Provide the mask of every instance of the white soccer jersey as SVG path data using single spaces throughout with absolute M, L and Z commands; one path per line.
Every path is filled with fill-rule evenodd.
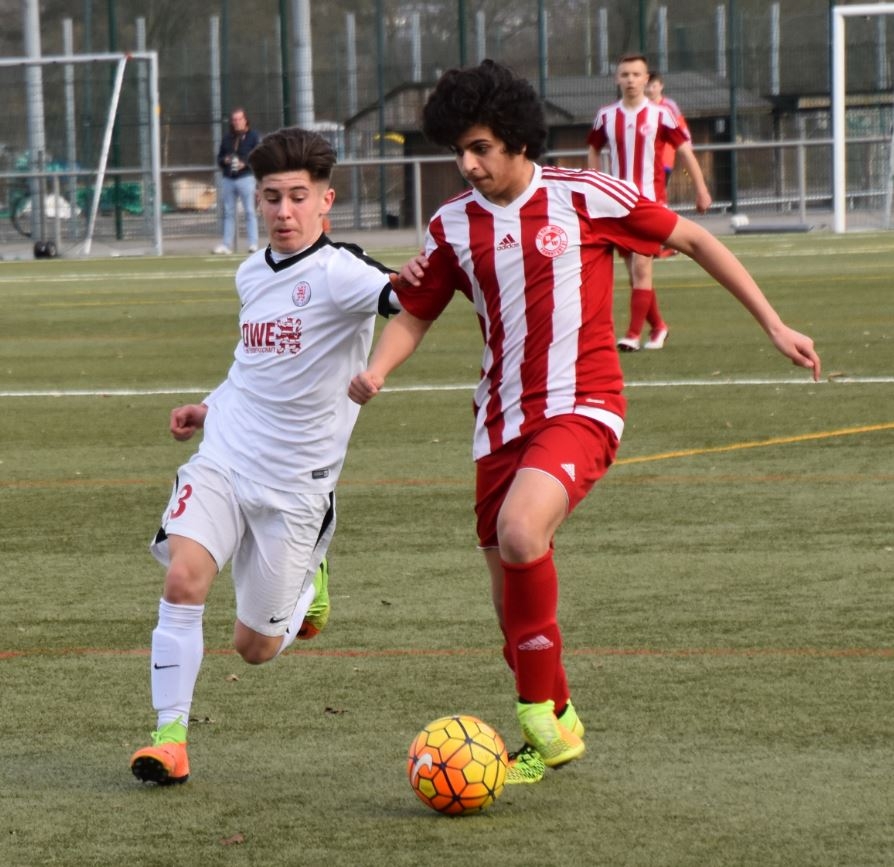
M 627 109 L 622 100 L 601 108 L 595 117 L 593 127 L 588 137 L 588 144 L 598 152 L 605 147 L 609 148 L 612 175 L 632 182 L 644 196 L 654 201 L 666 202 L 666 195 L 663 166 L 661 154 L 665 144 L 674 149 L 691 140 L 687 128 L 677 121 L 669 107 L 656 104 L 646 98 L 636 107 Z
M 420 287 L 403 287 L 398 292 L 402 307 L 419 319 L 435 320 L 458 289 L 472 299 L 481 322 L 485 342 L 481 380 L 475 393 L 476 421 L 473 454 L 476 460 L 536 426 L 543 419 L 563 414 L 582 414 L 607 424 L 620 438 L 624 412 L 621 371 L 616 349 L 612 317 L 613 251 L 616 245 L 654 256 L 678 219 L 670 210 L 641 198 L 632 185 L 598 172 L 535 166 L 533 177 L 527 190 L 507 207 L 496 206 L 472 188 L 444 204 L 430 222 L 426 242 L 429 265 Z
M 239 318 L 240 336 L 226 380 L 204 400 L 209 406 L 200 451 L 219 464 L 267 486 L 288 491 L 331 491 L 336 485 L 359 409 L 346 395 L 351 378 L 365 368 L 373 334 L 375 313 L 387 313 L 390 288 L 387 269 L 351 245 L 335 244 L 324 235 L 314 246 L 277 264 L 266 249 L 251 256 L 237 269 L 236 288 L 242 305 Z

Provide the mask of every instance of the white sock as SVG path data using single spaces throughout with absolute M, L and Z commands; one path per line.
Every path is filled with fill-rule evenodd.
M 276 654 L 278 656 L 294 642 L 301 627 L 306 614 L 315 597 L 315 589 L 312 579 L 309 584 L 300 595 L 286 632 L 283 636 L 283 640 Z
M 158 624 L 152 635 L 151 670 L 151 683 L 153 706 L 158 713 L 158 727 L 182 718 L 183 725 L 188 725 L 190 709 L 195 685 L 203 657 L 203 627 L 202 620 L 205 605 L 183 605 L 173 604 L 161 599 L 159 607 Z

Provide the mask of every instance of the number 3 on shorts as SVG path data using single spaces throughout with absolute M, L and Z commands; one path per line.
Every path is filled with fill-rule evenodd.
M 192 494 L 193 490 L 191 484 L 185 484 L 182 489 L 181 489 L 177 498 L 177 504 L 176 508 L 172 509 L 170 515 L 170 519 L 175 519 L 181 516 L 185 510 L 188 500 Z

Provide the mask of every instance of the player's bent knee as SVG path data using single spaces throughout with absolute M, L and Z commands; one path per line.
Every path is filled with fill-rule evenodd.
M 182 564 L 173 563 L 169 568 L 165 578 L 163 597 L 172 604 L 188 604 L 199 605 L 204 604 L 211 582 L 204 576 L 200 576 Z
M 269 661 L 275 657 L 282 643 L 282 638 L 263 635 L 252 630 L 240 623 L 237 623 L 234 639 L 235 649 L 246 663 L 252 665 L 260 665 Z
M 240 647 L 237 643 L 236 650 L 247 664 L 254 665 L 260 665 L 266 663 L 275 657 L 278 646 L 272 650 L 263 645 L 253 644 Z
M 169 537 L 170 559 L 165 578 L 164 591 L 164 599 L 175 604 L 204 604 L 208 593 L 217 573 L 217 566 L 210 554 L 204 547 L 191 540 L 176 536 Z
M 544 555 L 549 547 L 549 540 L 543 533 L 542 528 L 531 526 L 523 521 L 512 521 L 498 527 L 498 535 L 500 555 L 503 560 L 519 563 L 532 561 Z
M 264 650 L 256 647 L 242 649 L 236 648 L 244 662 L 250 665 L 261 665 L 271 660 L 275 655 L 275 653 L 268 653 Z

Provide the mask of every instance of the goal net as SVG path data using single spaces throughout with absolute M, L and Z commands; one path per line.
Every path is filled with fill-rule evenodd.
M 888 24 L 894 25 L 894 3 L 874 3 L 832 7 L 832 111 L 833 155 L 833 216 L 835 233 L 858 229 L 890 228 L 894 174 L 894 98 L 889 50 Z M 875 51 L 854 50 L 858 46 L 875 46 Z
M 134 252 L 162 253 L 160 150 L 157 55 L 154 51 L 82 55 L 47 56 L 40 58 L 0 58 L 0 87 L 4 95 L 5 113 L 0 150 L 0 243 L 33 246 L 35 255 L 65 254 L 78 257 L 130 245 Z

